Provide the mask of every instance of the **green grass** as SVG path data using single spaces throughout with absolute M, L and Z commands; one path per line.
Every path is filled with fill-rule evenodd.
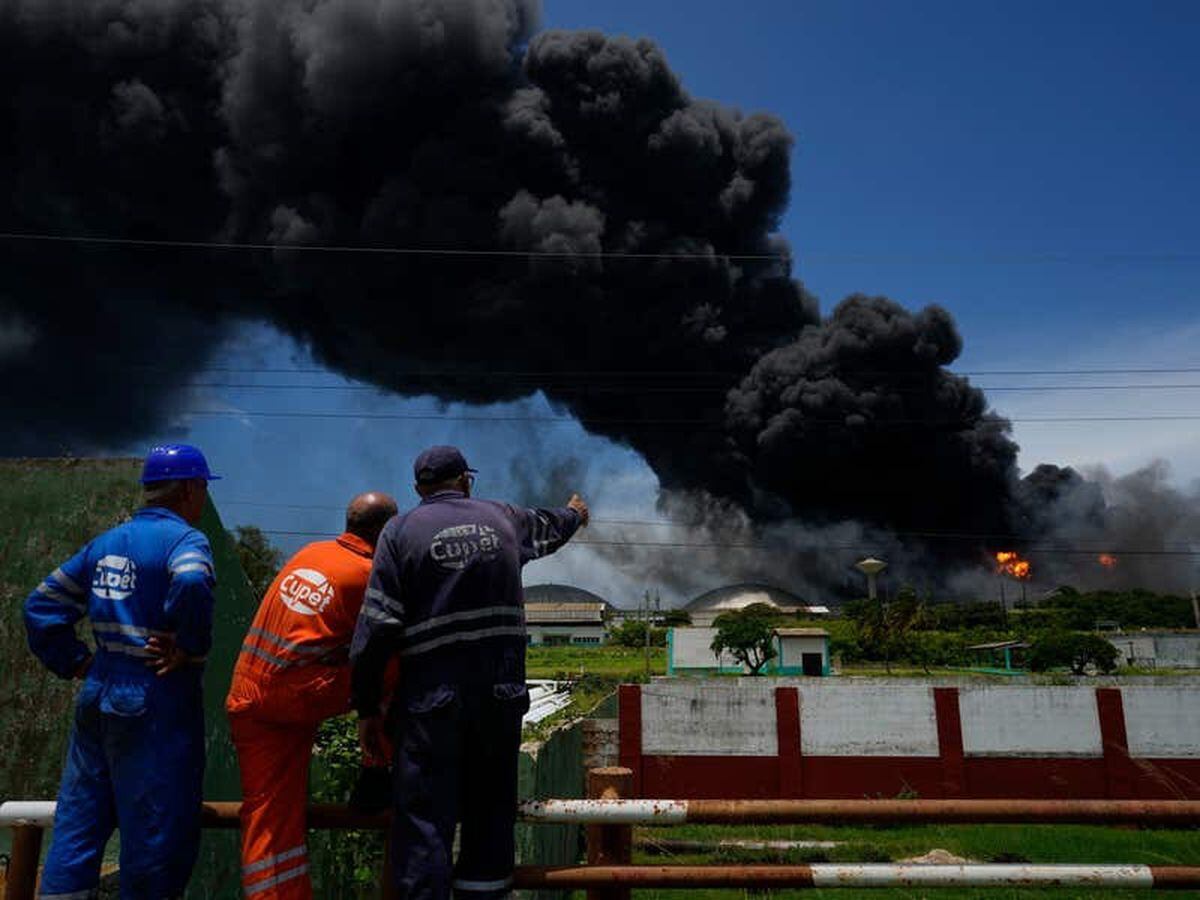
M 637 681 L 645 678 L 644 650 L 616 646 L 584 647 L 538 647 L 528 647 L 526 664 L 528 678 L 573 679 L 585 675 L 594 675 L 626 681 Z M 666 671 L 666 651 L 664 647 L 650 648 L 650 674 L 663 675 Z
M 139 506 L 138 460 L 61 460 L 0 460 L 0 636 L 0 797 L 53 797 L 56 793 L 75 684 L 49 675 L 27 649 L 21 606 L 29 592 L 56 566 L 94 536 L 126 518 Z
M 1130 830 L 1082 826 L 981 825 L 959 826 L 932 825 L 913 827 L 754 826 L 684 826 L 666 829 L 639 829 L 638 837 L 716 841 L 722 838 L 743 838 L 842 841 L 843 847 L 767 853 L 725 851 L 705 856 L 637 852 L 636 863 L 672 864 L 802 863 L 821 862 L 886 862 L 921 855 L 936 847 L 979 862 L 1095 863 L 1137 863 L 1149 865 L 1200 865 L 1200 830 Z M 1086 892 L 1078 889 L 899 889 L 776 891 L 774 897 L 826 897 L 837 900 L 963 897 L 984 900 L 1085 897 L 1128 898 L 1149 897 L 1152 892 L 1135 890 Z M 640 900 L 726 900 L 747 894 L 743 891 L 647 891 L 636 892 Z

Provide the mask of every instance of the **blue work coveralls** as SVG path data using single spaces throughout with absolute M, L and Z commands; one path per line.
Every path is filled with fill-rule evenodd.
M 45 578 L 25 601 L 24 613 L 29 645 L 38 658 L 59 677 L 70 678 L 93 653 L 75 634 L 76 622 L 88 616 L 97 648 L 76 702 L 73 728 L 59 793 L 52 841 L 41 880 L 41 900 L 82 900 L 96 896 L 104 847 L 115 826 L 120 828 L 120 895 L 131 900 L 160 900 L 181 896 L 198 854 L 204 754 L 202 691 L 203 659 L 211 645 L 214 568 L 207 537 L 169 510 L 153 507 L 140 509 L 130 521 L 98 536 Z M 167 635 L 193 658 L 192 663 L 160 678 L 147 666 L 149 637 Z
M 521 568 L 525 563 L 553 552 L 569 540 L 581 523 L 573 509 L 522 509 L 445 490 L 424 499 L 418 507 L 389 521 L 378 542 L 372 572 L 351 648 L 353 703 L 361 716 L 379 714 L 385 668 L 393 655 L 401 657 L 399 684 L 388 714 L 395 744 L 392 848 L 395 876 L 402 898 L 436 900 L 454 895 L 479 900 L 503 896 L 509 891 L 513 871 L 518 758 L 522 717 L 530 705 L 525 682 L 525 632 Z M 453 864 L 452 849 L 456 823 L 461 823 L 459 857 Z

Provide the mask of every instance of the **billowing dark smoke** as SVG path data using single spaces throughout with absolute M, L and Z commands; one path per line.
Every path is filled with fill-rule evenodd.
M 787 246 L 773 234 L 789 198 L 791 137 L 780 120 L 690 98 L 654 43 L 593 33 L 536 32 L 539 9 L 530 0 L 0 0 L 0 173 L 2 232 L 267 245 L 266 251 L 187 249 L 148 245 L 0 240 L 0 364 L 6 419 L 0 453 L 86 452 L 162 431 L 179 410 L 181 391 L 239 320 L 263 319 L 299 338 L 329 367 L 399 392 L 472 402 L 511 400 L 540 391 L 592 431 L 630 444 L 644 456 L 668 491 L 733 505 L 755 523 L 811 522 L 826 535 L 896 533 L 905 543 L 926 541 L 920 532 L 1048 532 L 1037 484 L 1018 488 L 1015 445 L 979 390 L 946 371 L 962 344 L 948 313 L 934 306 L 914 314 L 883 298 L 850 297 L 822 322 L 814 299 L 791 277 Z M 295 246 L 440 251 L 435 253 L 297 251 Z

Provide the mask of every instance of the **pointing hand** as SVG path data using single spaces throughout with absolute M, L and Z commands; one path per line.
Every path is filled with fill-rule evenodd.
M 573 494 L 567 504 L 567 507 L 574 510 L 580 515 L 582 528 L 588 525 L 590 515 L 589 508 L 586 502 L 577 494 Z

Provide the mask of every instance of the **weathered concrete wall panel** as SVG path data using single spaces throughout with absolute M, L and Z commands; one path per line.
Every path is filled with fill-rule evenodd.
M 889 686 L 885 684 L 868 685 L 830 682 L 806 683 L 800 687 L 802 754 L 816 756 L 894 756 L 937 757 L 938 745 L 932 688 L 918 685 Z
M 675 755 L 752 756 L 774 756 L 778 752 L 773 694 L 766 683 L 722 679 L 675 683 L 657 682 L 644 686 L 641 695 L 643 731 L 642 748 L 645 754 L 666 753 Z
M 1182 687 L 1124 687 L 1122 693 L 1129 753 L 1134 757 L 1157 758 L 1193 758 L 1200 755 L 1200 690 Z
M 1102 755 L 1102 741 L 1094 691 L 1070 686 L 988 686 L 964 687 L 959 693 L 964 753 L 969 756 L 1070 756 L 1097 757 Z

